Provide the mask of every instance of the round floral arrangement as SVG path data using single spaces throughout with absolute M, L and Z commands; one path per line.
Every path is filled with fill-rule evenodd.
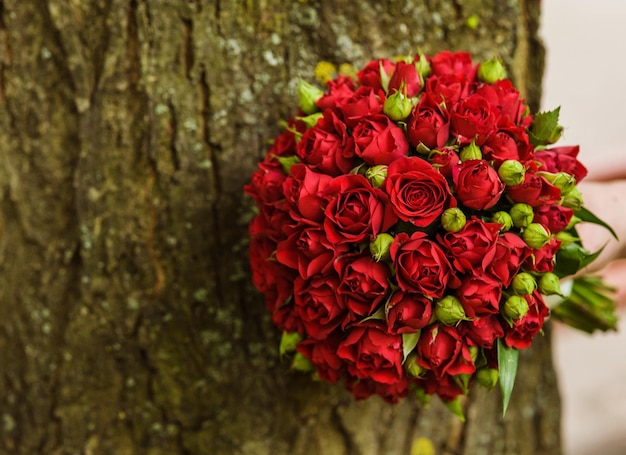
M 408 59 L 370 61 L 359 73 L 328 78 L 326 92 L 307 83 L 300 83 L 299 110 L 273 142 L 245 189 L 260 210 L 249 226 L 252 277 L 276 325 L 283 333 L 280 352 L 292 355 L 293 366 L 332 383 L 340 381 L 359 399 L 376 393 L 391 403 L 411 393 L 421 397 L 436 394 L 453 408 L 474 380 L 491 388 L 500 380 L 506 403 L 517 368 L 517 350 L 529 347 L 550 313 L 543 296 L 561 294 L 559 279 L 578 271 L 596 257 L 583 249 L 574 227 L 580 220 L 604 224 L 585 209 L 577 185 L 588 172 L 577 159 L 578 147 L 550 147 L 559 137 L 558 110 L 533 115 L 497 59 L 475 64 L 468 53 L 444 51 L 430 57 L 419 54 Z M 577 312 L 570 304 L 560 316 L 575 325 Z M 596 295 L 600 301 L 602 285 L 596 282 Z

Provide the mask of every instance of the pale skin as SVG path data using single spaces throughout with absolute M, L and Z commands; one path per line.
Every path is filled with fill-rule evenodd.
M 626 302 L 626 178 L 616 178 L 608 181 L 583 181 L 579 186 L 583 196 L 585 207 L 611 226 L 617 234 L 619 240 L 615 240 L 605 228 L 588 223 L 580 223 L 577 228 L 585 248 L 593 252 L 606 245 L 602 255 L 585 271 L 602 275 L 606 283 L 617 288 L 616 301 L 623 306 Z

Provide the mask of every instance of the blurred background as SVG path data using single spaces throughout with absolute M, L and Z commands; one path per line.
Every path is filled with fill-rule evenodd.
M 546 70 L 544 82 L 543 110 L 561 106 L 560 122 L 565 128 L 560 144 L 581 146 L 580 160 L 588 167 L 590 179 L 619 177 L 618 169 L 626 170 L 626 148 L 622 139 L 626 133 L 626 24 L 626 0 L 543 0 L 541 34 L 547 49 Z M 626 302 L 622 301 L 620 313 L 621 319 L 619 332 L 589 336 L 561 326 L 555 330 L 555 353 L 563 402 L 563 441 L 566 455 L 626 455 Z M 626 283 L 626 274 L 616 269 L 609 279 L 615 284 Z

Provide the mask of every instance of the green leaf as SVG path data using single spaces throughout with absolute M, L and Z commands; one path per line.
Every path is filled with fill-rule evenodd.
M 291 167 L 295 164 L 300 163 L 300 159 L 296 156 L 292 156 L 276 156 L 274 157 L 278 160 L 282 167 L 285 174 L 289 175 Z
M 360 323 L 365 322 L 371 320 L 386 320 L 385 311 L 384 307 L 382 305 L 378 310 L 371 315 L 359 321 Z
M 292 362 L 291 368 L 298 371 L 306 372 L 310 372 L 315 370 L 315 366 L 303 355 L 299 352 L 296 352 Z
M 534 146 L 538 146 L 552 143 L 551 141 L 555 133 L 559 127 L 558 122 L 560 107 L 558 107 L 552 111 L 538 113 L 535 117 L 529 133 L 529 135 L 531 142 Z
M 498 353 L 499 379 L 503 402 L 503 417 L 505 417 L 512 392 L 517 372 L 519 354 L 518 349 L 507 347 L 501 339 L 498 339 L 497 349 Z
M 414 333 L 402 333 L 403 349 L 403 363 L 408 356 L 415 348 L 418 342 L 421 333 L 418 329 L 418 331 Z
M 465 416 L 462 408 L 461 397 L 462 396 L 457 396 L 456 400 L 446 402 L 446 401 L 443 402 L 446 407 L 453 413 L 459 417 L 462 422 L 465 422 Z
M 578 243 L 572 243 L 561 247 L 557 253 L 554 271 L 560 278 L 577 273 L 578 271 L 586 266 L 598 257 L 603 250 L 604 247 L 592 254 Z
M 590 211 L 584 207 L 582 207 L 575 211 L 575 215 L 583 221 L 584 221 L 599 225 L 603 227 L 609 231 L 616 240 L 619 240 L 617 235 L 610 225 L 603 221 Z

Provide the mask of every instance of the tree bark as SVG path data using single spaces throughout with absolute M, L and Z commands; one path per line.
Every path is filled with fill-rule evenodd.
M 279 132 L 278 122 L 294 114 L 296 78 L 312 79 L 312 69 L 319 60 L 360 65 L 375 57 L 450 49 L 470 50 L 477 58 L 502 57 L 513 80 L 535 108 L 539 99 L 544 50 L 537 38 L 539 0 L 429 0 L 424 2 L 395 0 L 90 0 L 0 0 L 0 365 L 0 452 L 8 454 L 247 454 L 360 454 L 409 454 L 416 439 L 433 446 L 437 454 L 560 454 L 559 401 L 548 333 L 521 357 L 520 372 L 506 420 L 501 418 L 499 394 L 473 389 L 465 405 L 466 425 L 436 402 L 424 409 L 411 398 L 394 407 L 376 398 L 357 403 L 341 386 L 315 382 L 289 371 L 277 356 L 278 334 L 270 323 L 260 295 L 251 287 L 247 262 L 247 229 L 252 203 L 241 192 L 269 140 Z M 475 30 L 466 24 L 472 14 L 480 20 Z

